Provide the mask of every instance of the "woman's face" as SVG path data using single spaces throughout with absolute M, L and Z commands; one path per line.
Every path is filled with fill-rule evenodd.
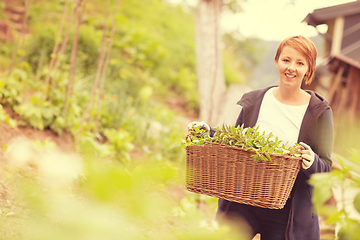
M 279 74 L 280 82 L 280 86 L 285 87 L 296 87 L 300 89 L 302 81 L 304 77 L 308 70 L 308 63 L 305 56 L 300 52 L 293 48 L 286 45 L 282 50 L 282 51 L 276 64 Z

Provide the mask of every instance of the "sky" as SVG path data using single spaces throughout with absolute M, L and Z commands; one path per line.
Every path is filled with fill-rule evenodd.
M 289 36 L 294 35 L 302 35 L 308 37 L 312 37 L 318 34 L 315 28 L 302 22 L 305 17 L 316 9 L 355 1 L 353 0 L 286 0 L 248 0 L 240 4 L 244 11 L 243 12 L 235 14 L 228 12 L 223 12 L 222 16 L 221 27 L 223 31 L 234 31 L 239 30 L 242 35 L 246 37 L 255 37 L 269 41 L 280 41 Z M 191 5 L 196 5 L 198 0 L 166 0 L 169 2 L 177 3 L 185 1 Z M 319 30 L 320 31 L 326 30 L 323 25 Z M 290 2 L 296 2 L 293 4 Z

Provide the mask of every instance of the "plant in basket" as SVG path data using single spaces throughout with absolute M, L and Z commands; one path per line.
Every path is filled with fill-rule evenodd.
M 267 134 L 265 132 L 261 133 L 258 131 L 258 127 L 251 128 L 251 127 L 244 128 L 244 126 L 231 126 L 224 123 L 221 127 L 217 127 L 215 134 L 211 137 L 206 129 L 197 126 L 190 129 L 188 134 L 182 142 L 183 146 L 211 144 L 218 144 L 238 147 L 250 150 L 254 150 L 256 152 L 250 157 L 256 158 L 257 161 L 271 161 L 271 158 L 270 154 L 277 154 L 298 157 L 302 155 L 297 151 L 303 148 L 299 144 L 289 147 L 271 133 Z

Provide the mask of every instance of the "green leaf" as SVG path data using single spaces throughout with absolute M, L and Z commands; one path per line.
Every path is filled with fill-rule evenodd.
M 357 194 L 354 200 L 354 207 L 360 214 L 360 193 L 358 194 Z
M 8 119 L 7 121 L 8 125 L 12 128 L 16 128 L 17 126 L 17 121 L 13 119 Z
M 254 144 L 256 148 L 261 149 L 262 147 L 262 145 L 260 143 L 256 142 L 254 142 Z
M 344 214 L 344 212 L 343 211 L 340 211 L 336 212 L 328 217 L 326 220 L 326 224 L 330 225 L 336 223 L 337 221 L 338 223 L 340 219 L 341 219 Z
M 322 174 L 316 173 L 318 174 L 313 174 L 310 179 L 309 182 L 310 185 L 314 186 L 313 196 L 312 200 L 315 206 L 318 207 L 322 205 L 332 196 L 332 192 L 333 182 L 331 173 L 320 173 Z
M 269 160 L 263 155 L 260 155 L 261 159 L 261 160 L 265 161 Z
M 4 89 L 6 85 L 5 81 L 1 80 L 0 81 L 0 89 L 3 90 Z
M 5 214 L 7 215 L 5 216 L 11 216 L 16 214 L 13 212 L 9 212 Z

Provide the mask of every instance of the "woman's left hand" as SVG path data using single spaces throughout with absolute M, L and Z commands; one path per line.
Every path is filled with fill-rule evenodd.
M 306 149 L 300 151 L 300 152 L 302 155 L 303 160 L 302 161 L 302 165 L 303 169 L 307 169 L 311 167 L 314 161 L 315 157 L 315 155 L 311 148 L 306 144 L 302 142 L 298 143 Z

